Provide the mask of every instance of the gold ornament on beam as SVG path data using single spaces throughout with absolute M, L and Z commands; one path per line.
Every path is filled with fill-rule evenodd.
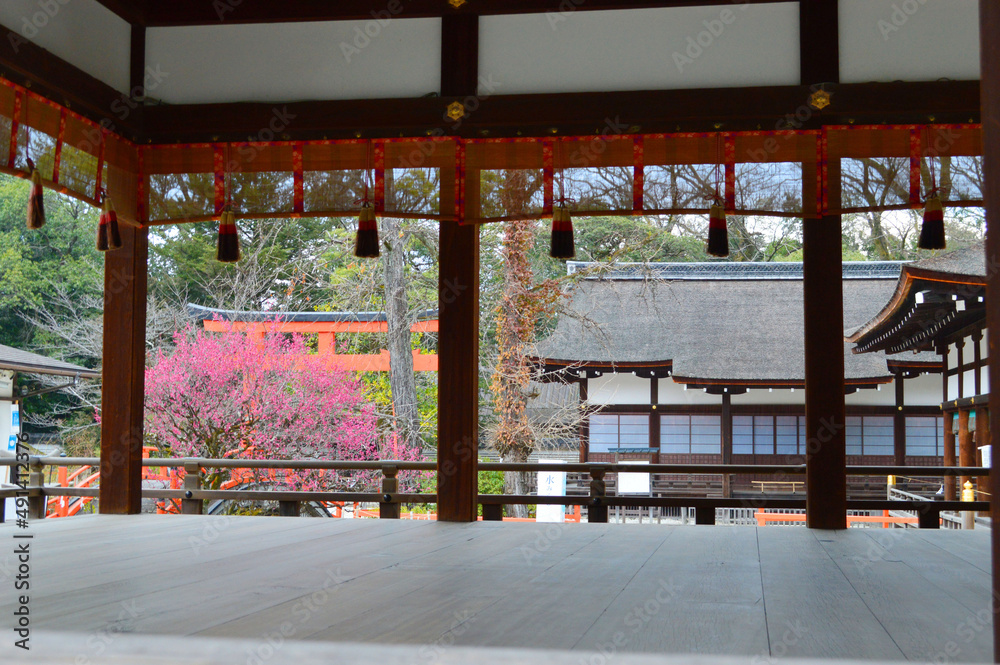
M 830 105 L 831 101 L 831 94 L 823 90 L 817 90 L 810 95 L 809 104 L 820 111 Z
M 464 5 L 466 2 L 466 0 L 449 0 L 449 4 L 453 7 L 457 9 Z
M 448 105 L 447 110 L 447 116 L 451 119 L 456 121 L 464 117 L 465 113 L 465 108 L 463 103 L 457 101 Z

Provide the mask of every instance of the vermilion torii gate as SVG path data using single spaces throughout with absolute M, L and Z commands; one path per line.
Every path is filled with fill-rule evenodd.
M 41 164 L 47 185 L 92 202 L 106 188 L 126 223 L 123 246 L 106 260 L 105 344 L 101 511 L 128 514 L 139 510 L 147 252 L 150 225 L 217 220 L 226 192 L 184 208 L 168 197 L 170 179 L 252 179 L 256 173 L 286 174 L 293 195 L 277 209 L 264 209 L 258 200 L 238 201 L 241 217 L 353 214 L 353 209 L 334 199 L 317 200 L 309 183 L 316 173 L 374 168 L 378 212 L 440 220 L 439 515 L 443 520 L 470 521 L 476 519 L 477 406 L 480 174 L 491 169 L 526 168 L 542 172 L 549 196 L 535 218 L 551 216 L 554 180 L 565 168 L 631 168 L 633 176 L 618 206 L 578 213 L 700 213 L 643 199 L 643 182 L 658 165 L 723 163 L 726 206 L 731 213 L 776 214 L 742 209 L 735 196 L 742 162 L 763 161 L 801 167 L 805 287 L 807 436 L 818 442 L 808 459 L 809 525 L 839 528 L 845 511 L 844 394 L 842 357 L 839 168 L 848 159 L 917 156 L 917 173 L 928 133 L 945 129 L 959 136 L 944 151 L 956 155 L 984 154 L 987 183 L 983 195 L 991 223 L 1000 205 L 998 181 L 998 6 L 981 2 L 982 83 L 949 58 L 975 38 L 976 20 L 962 24 L 962 11 L 925 4 L 883 41 L 877 3 L 828 0 L 713 5 L 705 0 L 601 0 L 571 7 L 555 0 L 408 1 L 385 8 L 361 0 L 276 6 L 264 0 L 221 3 L 77 0 L 46 20 L 47 27 L 26 38 L 20 18 L 32 25 L 33 8 L 10 2 L 0 12 L 11 39 L 0 40 L 0 116 L 6 119 L 7 172 L 25 175 L 25 145 L 54 156 Z M 440 200 L 435 210 L 407 211 L 386 208 L 384 176 L 387 168 L 439 168 Z M 346 60 L 336 44 L 353 44 L 355 29 L 369 33 L 363 49 Z M 312 57 L 311 65 L 283 61 L 290 38 Z M 104 46 L 104 60 L 92 58 L 85 36 Z M 1000 258 L 1000 243 L 991 232 L 989 259 Z M 927 39 L 919 26 L 932 23 L 940 40 Z M 895 207 L 921 207 L 918 177 L 916 197 Z M 71 25 L 80 42 L 60 38 Z M 616 46 L 595 56 L 598 41 Z M 675 67 L 674 51 L 692 61 Z M 1000 309 L 993 287 L 991 317 Z

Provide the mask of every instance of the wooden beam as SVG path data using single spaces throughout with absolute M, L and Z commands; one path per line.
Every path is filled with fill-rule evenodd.
M 440 227 L 439 277 L 438 472 L 438 519 L 442 521 L 473 521 L 477 520 L 479 400 L 479 225 L 442 222 Z M 442 52 L 441 92 L 457 96 L 475 95 L 478 76 L 478 17 L 451 19 L 442 23 L 442 49 L 447 45 L 462 49 L 472 63 L 455 61 Z M 479 172 L 470 170 L 464 186 L 464 212 L 467 217 L 478 216 L 480 207 Z M 455 167 L 441 169 L 441 207 L 453 209 L 460 199 L 455 187 Z
M 809 0 L 799 3 L 800 41 L 800 77 L 802 82 L 807 84 L 836 83 L 840 82 L 839 63 L 839 13 L 838 0 Z
M 953 427 L 954 412 L 947 412 L 944 414 L 943 461 L 943 465 L 947 467 L 953 467 L 957 465 L 956 454 L 956 439 Z M 944 488 L 943 493 L 945 501 L 956 500 L 956 484 L 954 476 L 946 476 L 943 482 Z
M 618 134 L 636 132 L 712 131 L 718 128 L 733 131 L 785 128 L 790 117 L 795 128 L 818 128 L 822 124 L 923 123 L 933 115 L 937 122 L 976 122 L 979 118 L 979 81 L 953 81 L 844 84 L 825 87 L 833 96 L 831 106 L 821 112 L 812 109 L 803 123 L 795 119 L 795 113 L 806 107 L 812 89 L 808 85 L 742 88 L 482 96 L 475 112 L 465 117 L 458 131 L 446 115 L 447 106 L 477 92 L 475 70 L 467 62 L 453 67 L 466 81 L 468 93 L 433 97 L 373 100 L 343 100 L 284 103 L 237 103 L 149 106 L 144 109 L 145 137 L 151 143 L 173 143 L 247 140 L 269 125 L 277 113 L 290 117 L 278 140 L 304 140 L 330 138 L 421 136 L 430 133 L 476 137 L 568 135 Z M 454 91 L 451 80 L 455 75 L 442 76 L 443 90 Z
M 441 95 L 445 97 L 458 97 L 477 94 L 479 71 L 479 17 L 473 14 L 445 16 L 442 20 L 441 37 Z
M 98 0 L 98 2 L 123 19 L 134 26 L 138 25 L 142 26 L 146 25 L 146 0 Z
M 733 420 L 731 394 L 727 392 L 722 393 L 721 414 L 721 450 L 722 464 L 732 464 L 733 439 Z M 727 474 L 723 476 L 723 497 L 732 497 L 731 476 Z
M 898 370 L 894 373 L 895 401 L 895 410 L 893 415 L 894 435 L 894 464 L 898 466 L 905 466 L 906 438 L 905 388 L 904 371 Z
M 22 86 L 95 122 L 104 124 L 109 130 L 120 134 L 131 140 L 139 139 L 139 132 L 134 113 L 125 113 L 125 118 L 121 117 L 127 97 L 115 89 L 48 51 L 21 37 L 17 31 L 0 25 L 0 76 Z
M 142 460 L 148 240 L 148 229 L 139 229 L 129 225 L 120 225 L 123 247 L 105 254 L 102 411 L 101 434 L 101 452 L 100 513 L 131 514 L 140 513 Z
M 149 3 L 140 11 L 130 8 L 128 0 L 100 0 L 103 4 L 131 22 L 142 22 L 150 26 L 215 25 L 226 23 L 264 23 L 341 20 L 371 20 L 376 17 L 420 18 L 474 15 L 515 14 L 659 8 L 720 5 L 720 0 L 593 0 L 570 2 L 566 0 L 473 0 L 456 9 L 444 0 L 392 0 L 375 4 L 367 0 L 298 0 L 293 3 L 277 3 L 272 0 L 176 0 Z M 780 2 L 785 0 L 742 0 L 750 5 Z
M 846 510 L 846 414 L 844 394 L 843 284 L 842 273 L 842 231 L 840 215 L 829 215 L 820 218 L 803 220 L 803 289 L 805 369 L 807 524 L 810 528 L 831 529 L 844 529 Z M 828 165 L 831 205 L 839 205 L 840 161 L 831 159 Z M 815 187 L 815 167 L 803 168 L 804 187 Z

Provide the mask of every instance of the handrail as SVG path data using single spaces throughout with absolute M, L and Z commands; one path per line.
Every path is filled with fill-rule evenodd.
M 337 502 L 378 503 L 381 518 L 399 518 L 401 504 L 430 504 L 438 502 L 436 493 L 399 493 L 397 476 L 400 471 L 431 471 L 437 468 L 436 462 L 389 460 L 372 461 L 175 458 L 142 458 L 144 467 L 176 467 L 185 469 L 184 489 L 146 488 L 141 490 L 142 498 L 179 499 L 183 513 L 202 514 L 205 500 L 277 501 L 281 515 L 298 515 L 302 502 Z M 609 506 L 651 507 L 694 507 L 698 524 L 714 524 L 716 508 L 806 509 L 806 498 L 757 496 L 726 498 L 709 497 L 608 495 L 605 478 L 608 473 L 630 473 L 696 475 L 741 475 L 802 476 L 806 471 L 805 465 L 683 464 L 556 463 L 552 462 L 524 463 L 483 462 L 478 465 L 480 471 L 556 471 L 586 474 L 590 476 L 589 493 L 563 496 L 511 495 L 477 495 L 477 502 L 482 506 L 484 519 L 502 519 L 502 505 L 518 504 L 575 505 L 588 506 L 588 522 L 607 522 Z M 207 468 L 254 469 L 373 470 L 382 473 L 381 492 L 317 491 L 239 489 L 215 490 L 202 488 L 202 471 Z M 30 466 L 29 486 L 16 492 L 18 496 L 27 496 L 34 517 L 44 516 L 46 497 L 66 496 L 99 497 L 99 488 L 44 486 L 43 467 L 93 466 L 99 468 L 100 458 L 30 457 L 0 459 L 0 466 Z M 847 510 L 905 510 L 918 512 L 920 527 L 938 528 L 941 510 L 986 511 L 990 503 L 983 501 L 961 502 L 918 498 L 911 500 L 849 500 Z M 846 467 L 848 476 L 899 476 L 906 474 L 929 476 L 987 476 L 990 469 L 981 467 L 920 467 L 861 465 Z
M 479 471 L 559 471 L 585 473 L 598 469 L 610 473 L 629 473 L 715 475 L 778 474 L 805 475 L 807 465 L 698 464 L 646 464 L 640 465 L 592 462 L 582 463 L 562 463 L 542 462 L 524 463 L 482 462 L 477 465 Z M 393 467 L 399 470 L 414 470 L 433 471 L 437 469 L 437 462 L 390 460 L 366 461 L 325 460 L 285 460 L 241 458 L 142 458 L 142 467 L 180 467 L 197 463 L 202 468 L 233 468 L 342 470 L 381 470 L 387 467 Z M 911 474 L 925 476 L 989 476 L 988 467 L 943 467 L 875 465 L 850 465 L 845 468 L 848 476 L 906 475 Z M 40 464 L 48 466 L 100 466 L 101 458 L 87 457 L 52 457 L 30 456 L 27 464 Z M 14 458 L 0 458 L 0 466 L 26 465 L 23 460 L 19 462 Z

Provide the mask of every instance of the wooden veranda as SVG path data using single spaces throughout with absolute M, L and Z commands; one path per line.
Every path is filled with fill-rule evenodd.
M 438 500 L 441 521 L 474 522 L 477 514 L 479 279 L 479 172 L 493 168 L 533 168 L 548 172 L 569 167 L 571 157 L 555 145 L 598 136 L 605 150 L 592 166 L 631 166 L 644 141 L 648 164 L 665 163 L 682 142 L 693 141 L 684 158 L 689 163 L 714 162 L 718 150 L 773 155 L 802 165 L 806 428 L 815 445 L 807 459 L 808 525 L 816 529 L 843 529 L 846 506 L 841 248 L 840 160 L 858 156 L 907 156 L 916 131 L 916 158 L 921 158 L 921 134 L 945 126 L 961 133 L 956 149 L 984 156 L 983 202 L 987 216 L 987 302 L 990 349 L 1000 349 L 1000 244 L 1000 2 L 979 0 L 980 79 L 942 80 L 935 76 L 899 82 L 841 82 L 845 58 L 866 54 L 842 51 L 842 25 L 861 5 L 847 0 L 751 1 L 738 11 L 775 10 L 799 29 L 793 56 L 773 64 L 775 83 L 667 82 L 652 89 L 581 86 L 564 91 L 489 89 L 487 53 L 496 58 L 497 44 L 480 36 L 504 34 L 495 21 L 508 16 L 554 15 L 553 40 L 563 20 L 579 15 L 607 22 L 609 41 L 632 42 L 614 28 L 624 12 L 712 7 L 722 26 L 734 8 L 708 0 L 599 0 L 583 3 L 560 0 L 430 0 L 273 3 L 267 0 L 172 0 L 78 0 L 74 3 L 52 2 L 54 15 L 28 1 L 5 6 L 5 38 L 0 40 L 0 114 L 8 120 L 10 159 L 1 171 L 26 175 L 18 143 L 24 128 L 83 153 L 96 169 L 98 181 L 60 177 L 58 158 L 43 176 L 47 185 L 94 203 L 103 182 L 121 210 L 123 247 L 107 255 L 105 266 L 101 524 L 125 526 L 108 534 L 125 542 L 146 518 L 110 518 L 140 512 L 148 231 L 151 224 L 214 220 L 221 211 L 220 198 L 177 217 L 153 214 L 148 197 L 163 175 L 213 174 L 217 183 L 228 173 L 229 148 L 247 145 L 266 157 L 267 167 L 293 176 L 300 194 L 303 169 L 365 168 L 365 147 L 381 145 L 381 169 L 419 162 L 441 169 L 440 209 L 422 216 L 440 221 Z M 247 25 L 244 41 L 294 23 L 432 20 L 434 28 L 420 27 L 409 49 L 434 55 L 428 61 L 435 89 L 418 92 L 404 85 L 410 71 L 385 76 L 395 84 L 379 91 L 357 84 L 357 98 L 337 98 L 305 89 L 291 102 L 263 94 L 248 102 L 226 97 L 226 79 L 211 90 L 181 90 L 173 103 L 155 103 L 158 65 L 147 53 L 180 53 L 184 41 L 211 42 L 225 29 Z M 71 34 L 91 20 L 112 21 L 123 66 L 110 74 L 91 57 L 93 50 L 38 27 L 37 11 L 54 26 L 68 17 L 83 23 L 62 27 Z M 832 534 L 826 544 L 813 532 L 803 532 L 813 551 L 789 559 L 786 566 L 823 567 L 844 536 Z M 245 216 L 345 213 L 334 206 L 310 211 L 297 200 L 288 210 L 246 211 Z M 1000 532 L 993 531 L 993 595 L 1000 594 Z M 268 87 L 283 83 L 280 72 L 241 74 Z M 990 398 L 991 431 L 1000 433 L 1000 395 Z M 701 63 L 740 41 L 734 34 L 718 41 Z M 990 353 L 990 374 L 1000 384 L 1000 353 Z M 764 49 L 774 37 L 764 30 L 747 49 Z M 537 66 L 571 67 L 554 52 Z M 1000 515 L 1000 493 L 992 492 L 993 512 Z M 738 160 L 726 157 L 727 180 Z M 91 7 L 91 14 L 74 14 L 76 5 Z M 634 204 L 627 213 L 656 212 Z M 552 215 L 550 200 L 537 217 Z M 447 587 L 447 574 L 434 582 Z

